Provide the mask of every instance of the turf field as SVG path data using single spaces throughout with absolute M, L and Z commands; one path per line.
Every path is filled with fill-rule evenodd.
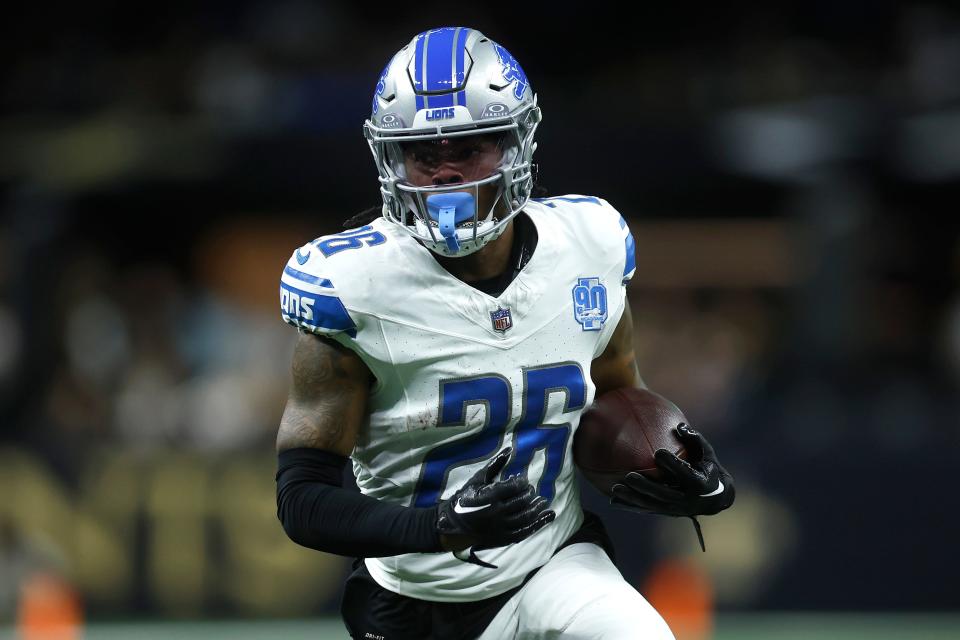
M 954 640 L 960 637 L 960 614 L 900 615 L 854 614 L 792 614 L 775 614 L 725 615 L 718 617 L 712 640 Z M 340 621 L 335 619 L 279 621 L 140 622 L 90 623 L 82 636 L 83 640 L 259 640 L 266 638 L 282 638 L 286 640 L 349 640 Z M 0 638 L 16 640 L 17 636 L 7 627 L 0 630 Z

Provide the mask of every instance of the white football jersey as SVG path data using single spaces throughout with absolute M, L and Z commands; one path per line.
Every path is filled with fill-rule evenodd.
M 582 411 L 592 403 L 591 361 L 602 353 L 624 310 L 625 285 L 635 270 L 634 241 L 623 218 L 604 200 L 585 196 L 563 196 L 530 201 L 524 210 L 536 227 L 539 241 L 529 262 L 499 297 L 492 297 L 455 278 L 437 263 L 430 251 L 383 218 L 361 228 L 318 239 L 295 250 L 281 277 L 282 318 L 303 330 L 330 337 L 357 353 L 377 378 L 369 399 L 369 423 L 361 432 L 351 456 L 358 487 L 368 496 L 407 506 L 428 507 L 450 496 L 503 447 L 513 446 L 513 457 L 501 477 L 523 473 L 556 512 L 556 520 L 519 544 L 477 552 L 482 559 L 500 567 L 495 570 L 463 562 L 449 553 L 420 553 L 365 559 L 369 572 L 382 587 L 410 597 L 436 601 L 471 601 L 494 596 L 520 584 L 528 572 L 542 565 L 581 524 L 583 518 L 572 458 L 572 438 Z

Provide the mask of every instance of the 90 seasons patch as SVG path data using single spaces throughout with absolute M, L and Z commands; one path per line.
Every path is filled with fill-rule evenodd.
M 574 317 L 584 331 L 596 331 L 601 329 L 608 316 L 606 287 L 602 284 L 599 277 L 580 277 L 572 290 Z

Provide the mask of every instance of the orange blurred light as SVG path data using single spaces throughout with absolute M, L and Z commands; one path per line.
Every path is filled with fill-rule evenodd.
M 17 621 L 19 636 L 23 640 L 79 640 L 82 635 L 83 616 L 79 598 L 72 586 L 55 574 L 43 572 L 36 572 L 25 577 L 21 585 Z
M 654 567 L 641 590 L 648 600 L 664 618 L 678 640 L 706 640 L 711 636 L 713 628 L 713 590 L 709 578 L 701 567 L 679 558 L 667 558 Z

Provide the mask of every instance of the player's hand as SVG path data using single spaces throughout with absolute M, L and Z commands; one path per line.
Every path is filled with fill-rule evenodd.
M 663 480 L 658 482 L 636 472 L 628 473 L 621 484 L 614 484 L 611 505 L 631 510 L 665 515 L 693 517 L 700 515 L 713 515 L 731 506 L 735 497 L 735 490 L 732 478 L 720 464 L 712 447 L 703 435 L 681 423 L 676 430 L 688 454 L 688 461 L 683 460 L 665 449 L 655 451 L 655 460 Z
M 506 545 L 524 540 L 555 519 L 555 512 L 549 509 L 547 502 L 523 477 L 515 476 L 505 480 L 493 481 L 509 461 L 511 451 L 509 447 L 499 452 L 487 465 L 473 476 L 460 490 L 439 505 L 437 530 L 450 549 L 456 552 L 469 547 L 469 558 L 460 558 L 483 566 L 494 567 L 476 558 L 474 551 Z

